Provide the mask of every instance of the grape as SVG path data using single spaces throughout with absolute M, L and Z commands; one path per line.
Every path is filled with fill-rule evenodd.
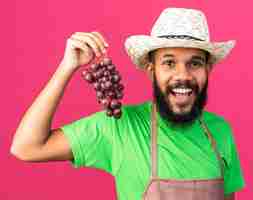
M 109 90 L 108 95 L 110 98 L 115 98 L 116 96 L 115 92 L 114 91 L 110 91 Z
M 114 99 L 112 101 L 111 99 L 110 107 L 113 109 L 120 108 L 121 106 L 121 104 L 118 100 Z
M 82 75 L 83 77 L 90 71 L 88 69 L 84 69 L 86 70 L 82 71 Z
M 116 74 L 112 76 L 112 81 L 116 83 L 118 83 L 121 79 L 120 75 Z
M 96 71 L 99 69 L 100 65 L 95 63 L 90 66 L 91 70 L 95 72 Z
M 94 78 L 90 72 L 87 72 L 84 76 L 84 78 L 87 82 L 91 83 L 94 82 Z
M 104 76 L 104 72 L 107 70 L 104 65 L 103 67 L 102 65 L 101 70 L 102 76 Z
M 101 84 L 101 90 L 104 91 L 107 89 L 105 83 L 103 81 Z
M 116 98 L 118 99 L 122 99 L 123 97 L 123 93 L 119 92 L 116 93 Z
M 95 89 L 96 90 L 100 90 L 101 88 L 101 86 L 99 82 L 95 82 L 93 85 Z
M 98 81 L 100 83 L 105 82 L 103 80 L 103 76 L 102 78 L 99 78 Z
M 102 99 L 104 96 L 103 92 L 101 91 L 97 91 L 97 93 L 96 94 L 98 99 Z
M 113 111 L 110 109 L 106 109 L 106 112 L 107 116 L 111 117 L 112 115 L 113 117 Z
M 92 75 L 93 76 L 96 81 L 98 77 L 97 76 L 97 72 L 93 72 Z
M 106 57 L 95 63 L 91 64 L 89 68 L 84 70 L 82 73 L 83 78 L 89 83 L 92 83 L 94 88 L 96 91 L 97 101 L 103 106 L 106 111 L 106 115 L 110 117 L 112 116 L 117 119 L 121 117 L 122 113 L 121 108 L 122 105 L 120 101 L 123 97 L 123 93 L 124 87 L 122 83 L 120 83 L 121 79 L 121 77 L 114 64 L 113 64 L 111 59 L 107 57 Z
M 120 109 L 117 109 L 113 110 L 113 113 L 114 117 L 119 118 L 120 118 L 122 113 Z
M 110 81 L 106 81 L 105 83 L 105 87 L 106 89 L 110 89 L 112 87 L 112 83 Z
M 107 69 L 112 72 L 113 71 L 115 70 L 115 65 L 111 64 L 107 66 Z
M 116 70 L 114 70 L 110 72 L 112 73 L 110 74 L 115 75 L 119 75 L 119 72 Z
M 101 69 L 96 72 L 97 78 L 101 78 L 103 75 L 103 70 Z
M 101 102 L 104 107 L 107 108 L 110 106 L 111 100 L 107 98 L 103 99 L 102 98 Z
M 105 76 L 109 76 L 110 74 L 110 72 L 108 71 L 104 71 L 103 75 Z
M 106 82 L 109 81 L 109 77 L 102 77 L 102 82 Z
M 122 84 L 118 84 L 117 87 L 118 85 L 117 89 L 120 91 L 122 91 L 124 89 L 124 85 Z

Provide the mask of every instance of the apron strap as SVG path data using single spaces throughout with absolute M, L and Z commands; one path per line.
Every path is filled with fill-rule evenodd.
M 153 98 L 151 117 L 151 178 L 158 178 L 158 173 L 157 164 L 158 160 L 157 153 L 157 115 L 156 117 L 157 112 L 156 103 L 154 99 Z M 211 143 L 213 149 L 219 162 L 221 172 L 221 176 L 223 179 L 224 171 L 224 170 L 221 157 L 217 148 L 217 146 L 216 142 L 208 128 L 201 116 L 199 120 L 201 126 L 203 129 L 208 138 Z
M 224 175 L 224 168 L 221 156 L 218 150 L 217 144 L 211 133 L 209 129 L 204 121 L 204 120 L 202 115 L 199 120 L 201 126 L 204 130 L 204 131 L 208 138 L 211 143 L 211 145 L 216 155 L 217 159 L 218 160 L 221 172 L 221 176 L 223 179 Z
M 151 178 L 157 178 L 157 146 L 157 124 L 156 109 L 155 100 L 153 100 L 154 102 L 152 104 L 152 112 L 151 129 L 152 127 L 151 134 L 151 161 L 152 159 L 151 168 Z

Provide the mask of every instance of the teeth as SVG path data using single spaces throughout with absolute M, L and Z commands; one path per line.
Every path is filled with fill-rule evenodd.
M 176 88 L 172 90 L 174 93 L 185 94 L 192 92 L 192 89 L 188 88 Z

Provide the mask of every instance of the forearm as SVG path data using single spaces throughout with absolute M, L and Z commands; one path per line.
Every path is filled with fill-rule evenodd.
M 55 72 L 52 77 L 36 98 L 24 115 L 16 131 L 11 148 L 11 153 L 20 153 L 27 152 L 27 150 L 31 150 L 36 148 L 40 148 L 46 141 L 50 133 L 51 123 L 53 116 L 60 101 L 64 93 L 64 90 L 72 75 L 74 71 L 69 69 L 61 64 L 60 65 Z

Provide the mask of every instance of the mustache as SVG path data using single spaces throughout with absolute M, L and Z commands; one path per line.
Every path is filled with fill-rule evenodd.
M 195 94 L 199 94 L 200 91 L 198 90 L 200 90 L 198 85 L 195 81 L 185 80 L 181 80 L 167 86 L 166 91 L 167 94 L 171 93 L 173 89 L 178 88 L 187 88 L 192 89 L 192 90 Z

